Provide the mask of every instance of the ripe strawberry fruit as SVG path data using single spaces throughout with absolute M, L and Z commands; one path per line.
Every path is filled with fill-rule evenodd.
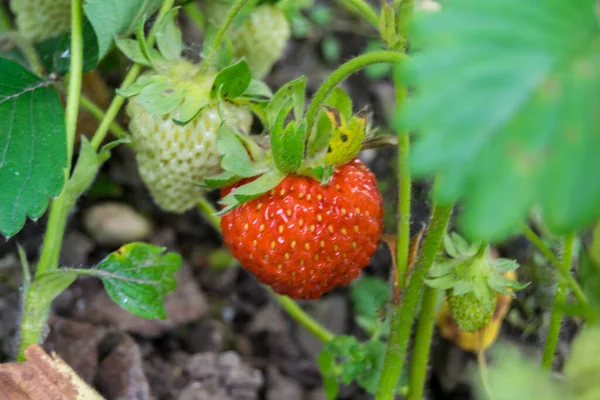
M 296 298 L 314 299 L 338 286 L 344 286 L 357 277 L 375 251 L 383 228 L 383 208 L 375 177 L 360 160 L 356 159 L 336 168 L 329 183 L 324 185 L 312 178 L 289 174 L 272 190 L 235 208 L 223 216 L 221 222 L 224 241 L 243 267 L 255 275 L 259 281 L 272 287 L 276 292 Z M 222 190 L 222 195 L 226 196 L 234 188 L 244 184 L 247 180 Z
M 291 28 L 283 10 L 272 4 L 266 3 L 260 5 L 253 10 L 240 25 L 231 27 L 229 33 L 235 56 L 239 58 L 245 58 L 249 65 L 255 77 L 262 78 L 268 74 L 273 66 L 282 56 L 287 43 L 291 36 Z M 221 0 L 212 0 L 205 3 L 205 9 L 209 20 L 218 26 L 226 14 L 231 4 Z
M 33 42 L 39 42 L 56 36 L 69 30 L 70 28 L 70 18 L 71 0 L 11 0 L 10 7 L 16 18 L 16 23 L 19 33 L 27 39 Z

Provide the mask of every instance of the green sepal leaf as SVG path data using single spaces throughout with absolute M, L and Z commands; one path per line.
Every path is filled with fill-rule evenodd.
M 163 115 L 171 112 L 181 105 L 184 97 L 183 93 L 175 88 L 166 81 L 156 81 L 144 87 L 140 92 L 137 99 L 138 103 L 148 112 L 154 114 Z
M 457 278 L 451 274 L 445 275 L 438 277 L 425 279 L 424 282 L 429 286 L 436 289 L 445 290 L 449 289 L 453 287 L 457 284 Z
M 181 59 L 182 45 L 182 33 L 176 23 L 179 7 L 171 9 L 160 22 L 160 26 L 156 33 L 156 40 L 157 46 L 160 52 L 165 59 L 171 61 L 176 61 Z
M 27 216 L 35 219 L 41 216 L 47 207 L 49 198 L 57 196 L 63 187 L 67 162 L 64 111 L 57 92 L 45 82 L 18 64 L 0 57 L 0 127 L 0 188 L 0 233 L 10 237 L 21 229 Z
M 305 98 L 306 77 L 302 76 L 283 85 L 273 96 L 267 107 L 267 113 L 270 127 L 274 125 L 283 108 L 289 108 L 289 100 L 291 99 L 294 112 L 294 118 L 297 122 L 301 119 L 304 112 Z
M 280 182 L 284 179 L 286 175 L 276 170 L 272 170 L 262 175 L 253 181 L 234 189 L 226 196 L 218 202 L 226 207 L 218 213 L 221 215 L 228 212 L 247 201 L 251 200 L 260 196 L 266 192 L 271 190 L 278 186 Z
M 459 0 L 446 3 L 441 11 L 417 18 L 414 38 L 424 45 L 406 65 L 405 73 L 399 78 L 409 82 L 416 95 L 403 109 L 400 128 L 418 132 L 411 157 L 412 171 L 416 177 L 438 176 L 435 198 L 443 205 L 464 198 L 464 206 L 460 222 L 468 236 L 490 241 L 500 240 L 517 231 L 533 205 L 539 204 L 543 219 L 554 233 L 575 232 L 600 214 L 600 179 L 590 179 L 589 171 L 600 171 L 600 139 L 596 127 L 599 104 L 600 72 L 595 66 L 600 58 L 599 28 L 595 0 L 584 0 L 576 3 L 547 0 L 533 3 L 516 0 Z
M 228 171 L 223 171 L 221 173 L 208 178 L 205 178 L 203 182 L 203 186 L 210 189 L 215 189 L 220 188 L 231 185 L 240 180 L 240 177 Z
M 253 163 L 248 153 L 248 149 L 242 140 L 239 134 L 228 127 L 225 123 L 221 123 L 217 137 L 217 150 L 223 157 L 221 161 L 221 167 L 225 170 L 239 177 L 250 177 L 258 175 L 268 170 L 267 166 L 263 163 Z
M 71 58 L 71 53 L 70 49 L 71 41 L 71 32 L 69 31 L 54 37 L 34 44 L 38 54 L 39 58 L 47 73 L 55 72 L 62 75 L 69 71 Z M 93 28 L 88 19 L 84 18 L 82 26 L 83 42 L 83 71 L 86 72 L 93 70 L 98 64 L 98 45 L 96 36 Z
M 131 97 L 137 95 L 147 86 L 156 81 L 154 76 L 142 76 L 136 81 L 130 85 L 124 88 L 120 88 L 116 90 L 117 94 L 124 97 Z
M 150 14 L 161 2 L 157 0 L 130 0 L 124 1 L 86 0 L 84 6 L 85 15 L 89 20 L 95 31 L 98 43 L 98 59 L 102 59 L 111 47 L 113 40 L 117 34 L 122 34 L 126 35 L 131 32 L 143 14 Z
M 202 91 L 189 90 L 185 94 L 183 102 L 179 108 L 178 113 L 178 118 L 172 121 L 178 125 L 184 126 L 193 120 L 209 103 L 205 95 Z
M 248 88 L 252 80 L 252 74 L 248 64 L 243 58 L 242 60 L 220 71 L 215 78 L 210 94 L 212 99 L 219 97 L 224 98 L 233 99 L 242 95 Z
M 94 269 L 84 270 L 86 274 L 97 276 L 102 280 L 109 296 L 120 306 L 131 313 L 144 318 L 153 318 L 166 319 L 166 312 L 164 306 L 164 296 L 175 290 L 178 284 L 174 275 L 181 266 L 182 261 L 180 256 L 175 253 L 168 253 L 164 254 L 165 248 L 144 243 L 130 243 L 109 255 L 97 265 Z M 81 273 L 83 270 L 74 270 Z
M 134 62 L 147 66 L 152 66 L 154 60 L 163 60 L 162 56 L 157 50 L 152 48 L 148 50 L 148 57 L 141 51 L 140 45 L 138 40 L 117 38 L 115 42 L 117 46 L 125 56 Z
M 519 265 L 515 260 L 501 258 L 493 260 L 493 262 L 495 269 L 499 272 L 506 272 L 515 270 L 519 268 Z
M 244 93 L 242 95 L 243 98 L 247 98 L 256 101 L 268 101 L 273 95 L 273 94 L 270 88 L 267 84 L 260 80 L 252 79 Z
M 474 290 L 474 285 L 473 283 L 468 281 L 460 280 L 455 283 L 452 288 L 453 294 L 457 296 L 464 295 Z
M 320 181 L 321 185 L 327 185 L 330 181 L 333 175 L 334 171 L 334 166 L 330 165 L 325 165 L 327 166 L 318 166 L 312 169 L 312 173 L 313 177 Z
M 306 126 L 304 122 L 296 126 L 296 121 L 292 121 L 284 126 L 287 115 L 291 106 L 291 100 L 288 108 L 282 108 L 277 120 L 275 127 L 271 130 L 271 148 L 273 156 L 273 160 L 277 168 L 284 173 L 295 173 L 302 165 L 304 154 L 304 148 L 306 132 Z
M 333 131 L 335 127 L 332 125 L 331 120 L 322 109 L 319 113 L 316 125 L 309 140 L 308 149 L 308 154 L 313 155 L 325 150 L 329 143 Z M 353 106 L 351 98 L 343 89 L 338 87 L 334 89 L 324 102 L 324 105 L 336 109 L 343 118 L 348 121 L 352 118 Z

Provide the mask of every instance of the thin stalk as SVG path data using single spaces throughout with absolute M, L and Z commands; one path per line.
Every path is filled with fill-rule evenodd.
M 83 16 L 82 5 L 82 0 L 71 0 L 71 39 L 70 50 L 71 54 L 67 101 L 65 115 L 67 142 L 67 168 L 65 168 L 65 182 L 61 194 L 52 202 L 49 221 L 44 240 L 42 255 L 35 276 L 57 268 L 58 256 L 62 242 L 62 234 L 66 225 L 67 207 L 70 201 L 65 190 L 72 161 L 73 147 L 76 130 L 82 81 L 83 59 L 83 46 L 82 23 Z M 39 342 L 48 318 L 50 303 L 38 301 L 35 290 L 35 285 L 30 285 L 24 293 L 20 329 L 19 359 L 24 359 L 24 350 L 28 345 Z
M 13 30 L 13 28 L 10 16 L 4 5 L 0 4 L 0 32 Z
M 408 267 L 410 236 L 411 198 L 411 177 L 409 164 L 410 144 L 410 139 L 409 132 L 405 130 L 398 131 L 398 145 L 397 164 L 399 177 L 398 206 L 398 215 L 397 234 L 398 236 L 396 253 L 397 282 L 398 286 L 401 290 L 405 289 Z M 407 87 L 396 80 L 396 108 L 402 108 L 406 102 L 407 96 Z
M 185 12 L 190 19 L 201 33 L 203 33 L 205 28 L 205 20 L 204 16 L 200 10 L 195 2 L 189 2 L 184 7 Z
M 98 149 L 102 143 L 108 132 L 112 123 L 116 118 L 126 98 L 116 94 L 107 110 L 104 118 L 101 122 L 92 139 L 91 143 L 94 149 Z M 142 69 L 142 65 L 135 63 L 131 68 L 125 77 L 121 85 L 121 89 L 123 89 L 135 82 Z M 175 0 L 164 0 L 162 5 L 157 15 L 156 21 L 160 21 L 164 16 L 173 6 Z M 150 48 L 155 42 L 155 36 L 159 26 L 156 22 L 151 29 L 147 39 L 148 45 Z
M 374 51 L 359 56 L 343 64 L 328 77 L 315 94 L 306 114 L 307 127 L 307 131 L 311 132 L 316 120 L 317 115 L 324 102 L 335 88 L 339 84 L 349 76 L 370 65 L 380 63 L 396 63 L 404 60 L 408 57 L 404 54 L 392 51 Z
M 390 310 L 391 324 L 391 329 L 382 372 L 376 394 L 376 400 L 392 400 L 395 395 L 395 389 L 405 361 L 408 343 L 415 314 L 424 284 L 424 280 L 428 273 L 440 248 L 452 211 L 453 205 L 434 206 L 430 224 L 412 274 L 400 304 L 393 304 Z
M 105 112 L 90 99 L 82 94 L 80 98 L 80 106 L 91 114 L 100 121 L 104 120 Z M 127 131 L 116 121 L 112 121 L 109 127 L 109 131 L 116 137 L 121 139 L 129 137 Z
M 418 319 L 409 375 L 409 387 L 408 400 L 420 400 L 423 398 L 424 388 L 427 372 L 427 368 L 430 350 L 430 346 L 434 329 L 434 320 L 438 295 L 438 290 L 427 285 L 424 290 L 423 297 Z
M 206 54 L 204 64 L 205 68 L 209 66 L 212 62 L 215 55 L 217 53 L 222 41 L 230 26 L 243 7 L 250 1 L 248 0 L 236 0 L 235 2 L 228 11 L 218 30 L 206 50 Z
M 268 287 L 264 286 L 265 289 L 278 304 L 297 322 L 323 342 L 329 342 L 336 336 L 330 332 L 323 326 L 309 315 L 289 297 L 277 294 Z M 200 211 L 220 234 L 222 233 L 220 223 L 220 216 L 216 215 L 217 211 L 207 199 L 202 199 L 198 205 Z
M 542 368 L 549 371 L 551 369 L 555 351 L 558 341 L 567 293 L 567 283 L 563 281 L 557 284 L 553 308 L 550 321 L 542 359 Z M 573 254 L 574 234 L 568 234 L 564 239 L 561 263 L 559 270 L 569 275 L 571 267 Z
M 368 3 L 363 0 L 340 0 L 340 3 L 350 10 L 353 11 L 363 18 L 376 28 L 380 27 L 379 26 L 379 17 L 377 13 Z
M 589 303 L 585 294 L 579 284 L 571 274 L 569 270 L 564 270 L 562 263 L 557 258 L 552 251 L 532 229 L 528 225 L 524 224 L 522 226 L 522 230 L 524 234 L 532 244 L 534 244 L 537 248 L 554 266 L 560 274 L 562 279 L 568 285 L 582 305 L 588 305 Z
M 398 49 L 406 50 L 408 42 L 408 34 L 412 23 L 412 19 L 414 7 L 414 0 L 401 0 L 401 2 L 395 6 L 397 6 L 396 19 L 397 31 L 399 36 Z

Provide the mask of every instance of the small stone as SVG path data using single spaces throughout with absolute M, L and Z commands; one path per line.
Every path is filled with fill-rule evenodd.
M 99 244 L 107 246 L 119 246 L 128 243 L 146 239 L 152 233 L 152 226 L 148 219 L 140 214 L 131 207 L 125 204 L 114 202 L 106 202 L 94 206 L 84 212 L 83 223 L 86 230 Z
M 79 322 L 64 318 L 58 317 L 52 317 L 49 322 L 49 334 L 44 344 L 44 348 L 47 352 L 54 351 L 77 372 L 80 377 L 88 383 L 91 383 L 97 371 L 98 365 L 98 346 L 105 336 L 106 332 L 105 328 L 99 327 L 83 322 Z
M 198 382 L 193 382 L 184 388 L 176 400 L 233 400 L 224 390 L 220 389 L 216 391 L 209 391 L 202 383 Z
M 248 329 L 250 334 L 262 333 L 283 334 L 288 331 L 288 323 L 283 314 L 280 308 L 271 303 L 270 303 L 259 310 L 254 316 Z
M 308 392 L 305 398 L 305 400 L 328 400 L 326 393 L 323 388 L 317 388 L 319 389 L 315 389 Z
M 348 315 L 348 305 L 346 299 L 340 295 L 330 295 L 317 302 L 311 302 L 305 311 L 334 334 L 342 334 L 347 331 Z M 300 327 L 297 331 L 297 337 L 301 346 L 309 356 L 316 358 L 323 347 L 323 343 L 305 329 Z
M 289 378 L 282 375 L 276 367 L 270 367 L 268 370 L 268 388 L 266 396 L 266 400 L 277 400 L 281 399 L 290 400 L 303 400 L 303 390 L 300 384 L 292 379 Z
M 104 290 L 98 292 L 76 312 L 77 318 L 98 324 L 115 325 L 125 331 L 137 334 L 149 338 L 157 337 L 177 326 L 197 320 L 205 315 L 207 308 L 207 303 L 205 297 L 196 283 L 188 266 L 184 263 L 176 275 L 178 286 L 176 290 L 165 297 L 165 304 L 167 319 L 163 320 L 142 318 L 129 313 L 114 302 Z
M 206 380 L 214 378 L 218 378 L 219 372 L 217 369 L 217 353 L 200 353 L 192 356 L 185 368 L 186 371 L 192 379 L 201 380 Z
M 144 373 L 142 356 L 140 349 L 133 339 L 126 334 L 114 350 L 101 362 L 96 380 L 98 388 L 105 397 L 112 399 L 125 399 L 148 400 L 152 399 L 148 382 Z
M 229 339 L 230 333 L 228 330 L 228 326 L 221 321 L 213 318 L 204 318 L 197 323 L 185 327 L 181 334 L 184 349 L 192 353 L 215 352 L 220 352 L 223 348 L 226 340 Z

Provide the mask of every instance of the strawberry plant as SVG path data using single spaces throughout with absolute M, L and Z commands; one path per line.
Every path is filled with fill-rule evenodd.
M 316 361 L 328 399 L 340 395 L 340 386 L 355 384 L 379 400 L 425 398 L 428 367 L 436 321 L 440 335 L 466 351 L 479 353 L 480 374 L 472 379 L 477 398 L 512 399 L 533 397 L 595 399 L 600 390 L 593 378 L 600 370 L 597 360 L 600 310 L 600 171 L 599 97 L 600 30 L 596 1 L 541 0 L 534 3 L 515 0 L 383 1 L 378 8 L 363 0 L 338 0 L 368 35 L 366 50 L 336 67 L 310 96 L 305 75 L 273 88 L 263 81 L 285 53 L 293 33 L 310 31 L 309 16 L 324 31 L 338 16 L 328 7 L 308 1 L 214 0 L 179 2 L 172 0 L 134 0 L 119 2 L 96 0 L 10 0 L 10 8 L 0 8 L 0 39 L 10 45 L 0 53 L 0 232 L 11 241 L 28 220 L 47 219 L 40 258 L 31 266 L 24 251 L 19 248 L 23 274 L 18 357 L 22 361 L 29 346 L 43 342 L 53 301 L 82 274 L 100 278 L 109 297 L 127 311 L 143 318 L 166 318 L 164 297 L 175 290 L 182 257 L 160 246 L 140 242 L 128 243 L 90 268 L 63 265 L 60 256 L 69 217 L 117 146 L 130 146 L 141 180 L 154 203 L 167 213 L 199 212 L 210 222 L 237 263 L 224 254 L 223 270 L 239 263 L 294 320 L 324 343 Z M 520 279 L 517 260 L 497 257 L 491 248 L 523 235 L 553 269 L 555 280 L 541 360 L 524 361 L 501 345 L 491 347 L 491 368 L 487 368 L 485 353 L 494 343 L 513 300 L 534 287 Z M 362 71 L 372 78 L 393 80 L 396 113 L 390 124 L 396 135 L 381 134 L 374 126 L 372 108 L 357 109 L 349 93 L 340 86 L 348 77 Z M 331 333 L 292 299 L 316 300 L 348 286 L 360 336 Z M 361 151 L 393 145 L 396 150 L 397 230 L 384 233 L 384 200 L 375 175 L 361 159 Z M 113 80 L 128 65 L 106 110 L 82 94 L 83 73 L 94 71 Z M 562 381 L 549 378 L 565 315 L 584 326 L 564 364 Z M 422 231 L 411 237 L 416 182 L 429 189 L 431 215 Z M 364 272 L 381 241 L 387 243 L 392 255 L 388 281 Z M 192 21 L 204 39 L 200 49 L 187 44 L 180 20 Z M 80 108 L 96 116 L 100 123 L 88 139 L 78 127 Z M 340 40 L 324 40 L 329 63 L 338 63 Z M 219 195 L 218 208 L 209 201 L 209 194 Z

